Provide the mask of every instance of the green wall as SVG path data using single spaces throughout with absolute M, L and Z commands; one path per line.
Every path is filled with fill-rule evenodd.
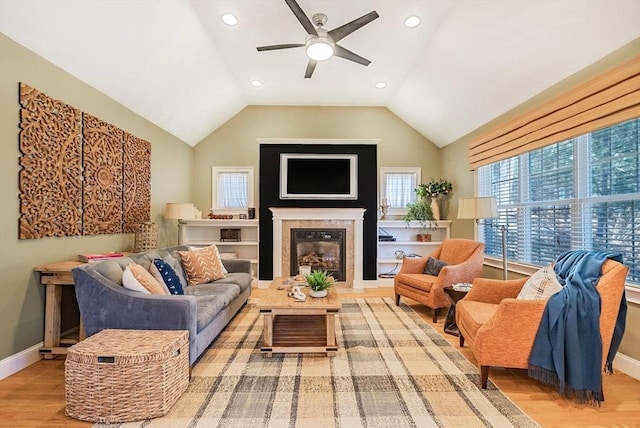
M 378 148 L 378 166 L 418 166 L 422 168 L 423 179 L 439 175 L 439 149 L 385 107 L 314 107 L 270 106 L 248 106 L 235 116 L 195 146 L 194 177 L 194 202 L 205 214 L 211 208 L 211 166 L 254 166 L 256 192 L 259 173 L 259 144 L 255 139 L 262 138 L 341 139 L 379 139 Z M 259 209 L 259 196 L 256 195 L 255 207 Z
M 18 82 L 23 82 L 53 97 L 98 117 L 150 142 L 152 146 L 152 218 L 161 228 L 160 245 L 177 243 L 177 226 L 173 223 L 164 234 L 164 202 L 191 200 L 192 191 L 193 148 L 127 109 L 112 99 L 75 78 L 0 33 L 0 174 L 2 185 L 0 189 L 0 202 L 2 217 L 0 226 L 0 360 L 15 354 L 43 341 L 44 311 L 44 288 L 39 283 L 39 276 L 33 272 L 33 266 L 75 258 L 78 253 L 129 250 L 133 247 L 133 234 L 106 235 L 87 237 L 47 238 L 32 240 L 18 240 L 19 198 L 18 179 L 20 154 L 18 144 L 19 121 Z M 64 292 L 63 329 L 74 325 L 74 320 L 68 319 L 75 311 L 71 286 Z

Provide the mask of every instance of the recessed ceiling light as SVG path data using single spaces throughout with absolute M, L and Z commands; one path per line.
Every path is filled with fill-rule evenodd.
M 412 15 L 414 16 L 410 16 L 404 21 L 404 25 L 408 28 L 413 28 L 419 25 L 421 21 L 421 20 L 418 16 Z
M 251 80 L 251 85 L 255 87 L 260 87 L 262 86 L 262 82 L 261 82 L 257 80 L 253 80 L 252 82 Z
M 375 85 L 376 88 L 381 89 L 382 89 L 386 87 L 386 83 L 384 82 L 377 82 Z
M 230 13 L 225 13 L 221 18 L 224 23 L 228 25 L 233 26 L 237 24 L 238 22 L 238 20 L 235 15 L 234 15 Z

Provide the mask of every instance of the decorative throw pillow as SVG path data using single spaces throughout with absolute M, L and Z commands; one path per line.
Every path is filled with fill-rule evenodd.
M 127 266 L 123 272 L 122 279 L 122 283 L 123 287 L 130 290 L 139 292 L 147 294 L 151 293 L 135 278 L 133 274 L 130 266 Z
M 217 256 L 215 246 L 204 247 L 204 248 L 192 251 L 180 251 L 179 253 L 182 259 L 184 269 L 188 278 L 188 285 L 190 286 L 198 284 L 207 283 L 215 280 L 224 278 L 221 261 Z
M 150 267 L 153 271 L 157 272 L 160 277 L 161 281 L 166 285 L 170 294 L 175 295 L 183 295 L 184 291 L 182 285 L 178 276 L 174 269 L 166 262 L 159 258 L 155 258 L 152 263 Z
M 427 262 L 425 266 L 424 273 L 429 275 L 438 276 L 442 268 L 448 265 L 447 263 L 441 260 L 434 258 L 428 256 Z
M 213 245 L 209 246 L 214 249 L 217 258 L 222 266 L 222 271 L 225 276 L 229 273 L 222 262 L 222 258 L 217 246 Z M 196 251 L 200 249 L 202 249 L 202 247 L 198 247 L 190 246 L 189 245 L 188 250 L 192 251 Z
M 151 263 L 149 267 L 149 272 L 158 283 L 160 283 L 165 291 L 165 294 L 172 294 L 165 283 L 157 267 L 152 263 Z
M 127 267 L 129 267 L 133 275 L 138 282 L 146 289 L 152 294 L 164 295 L 168 294 L 165 289 L 146 269 L 140 265 L 132 263 Z
M 535 272 L 526 282 L 517 297 L 519 299 L 531 300 L 538 299 L 547 299 L 552 295 L 556 293 L 562 289 L 562 285 L 558 281 L 555 274 L 552 263 Z

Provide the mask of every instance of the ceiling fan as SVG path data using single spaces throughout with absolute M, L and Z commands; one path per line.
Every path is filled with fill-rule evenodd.
M 373 11 L 332 30 L 328 31 L 323 28 L 327 21 L 327 15 L 318 12 L 311 17 L 317 28 L 314 28 L 312 23 L 295 0 L 285 0 L 290 9 L 307 32 L 306 41 L 302 44 L 282 44 L 257 47 L 258 52 L 273 50 L 301 47 L 305 46 L 306 54 L 309 59 L 304 78 L 310 78 L 314 72 L 317 62 L 327 60 L 334 56 L 339 57 L 367 66 L 372 62 L 337 44 L 337 42 L 367 24 L 379 17 L 377 12 Z

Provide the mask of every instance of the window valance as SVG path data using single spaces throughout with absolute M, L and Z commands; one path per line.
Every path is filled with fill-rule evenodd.
M 502 125 L 471 141 L 469 145 L 469 161 L 471 169 L 514 156 L 561 141 L 634 118 L 640 117 L 640 56 L 607 72 L 577 87 L 541 106 Z

